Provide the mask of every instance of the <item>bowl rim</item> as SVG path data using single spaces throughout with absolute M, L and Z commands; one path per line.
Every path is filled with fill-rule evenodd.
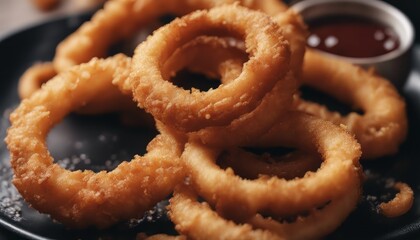
M 291 8 L 298 13 L 301 14 L 303 19 L 305 20 L 304 14 L 302 14 L 305 10 L 316 7 L 322 6 L 326 4 L 333 4 L 337 5 L 345 3 L 348 4 L 355 4 L 362 5 L 384 12 L 393 17 L 402 25 L 405 32 L 405 36 L 401 36 L 397 31 L 395 31 L 400 39 L 400 47 L 392 51 L 382 55 L 372 57 L 362 58 L 358 58 L 348 57 L 326 52 L 321 50 L 317 50 L 326 54 L 341 58 L 356 64 L 363 65 L 369 64 L 389 61 L 399 57 L 410 51 L 414 43 L 415 36 L 415 32 L 414 27 L 412 23 L 405 14 L 395 7 L 385 2 L 378 0 L 308 0 L 304 1 L 300 1 L 292 5 Z M 331 16 L 337 13 L 331 12 Z M 390 26 L 394 29 L 396 27 Z M 375 19 L 374 17 L 371 19 Z

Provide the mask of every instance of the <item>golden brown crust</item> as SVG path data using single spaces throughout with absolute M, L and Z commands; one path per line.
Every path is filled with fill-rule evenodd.
M 387 202 L 382 203 L 378 206 L 379 210 L 384 216 L 392 218 L 393 217 L 397 217 L 402 215 L 408 212 L 411 208 L 413 204 L 414 200 L 414 195 L 413 191 L 409 185 L 405 183 L 399 182 L 398 182 L 394 184 L 393 188 L 394 188 L 399 191 L 393 199 Z
M 161 121 L 183 131 L 194 131 L 207 126 L 222 126 L 255 108 L 266 93 L 271 90 L 277 82 L 282 82 L 285 86 L 290 79 L 284 77 L 288 70 L 290 55 L 289 47 L 283 36 L 279 27 L 266 15 L 235 5 L 228 5 L 205 11 L 198 11 L 175 20 L 159 29 L 150 37 L 136 48 L 133 58 L 130 80 L 134 98 L 141 107 Z M 242 73 L 235 80 L 204 92 L 195 89 L 185 90 L 176 86 L 163 77 L 161 66 L 176 49 L 196 37 L 208 34 L 214 35 L 225 34 L 232 36 L 243 36 L 246 46 L 250 53 L 250 58 L 244 65 Z M 288 95 L 282 95 L 284 102 L 288 99 Z
M 43 63 L 37 63 L 32 66 L 26 70 L 19 80 L 18 88 L 19 98 L 24 99 L 30 97 L 33 93 L 40 89 L 42 85 L 52 78 L 57 74 L 51 62 L 45 62 Z
M 379 157 L 396 153 L 400 145 L 405 139 L 408 127 L 405 101 L 399 94 L 395 87 L 388 81 L 370 71 L 367 71 L 351 64 L 322 54 L 313 50 L 308 50 L 305 56 L 302 74 L 302 81 L 303 85 L 309 86 L 328 94 L 356 109 L 362 110 L 363 114 L 352 112 L 345 116 L 338 113 L 329 111 L 325 106 L 312 102 L 306 101 L 300 98 L 296 98 L 295 106 L 298 110 L 303 111 L 330 121 L 338 125 L 345 125 L 349 132 L 353 133 L 362 146 L 364 159 L 374 159 Z

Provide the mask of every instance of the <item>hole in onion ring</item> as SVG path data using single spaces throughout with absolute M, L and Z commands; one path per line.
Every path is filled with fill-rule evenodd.
M 291 148 L 281 147 L 269 147 L 263 148 L 249 147 L 245 147 L 247 148 L 243 148 L 247 151 L 255 154 L 262 155 L 277 156 L 282 156 L 290 153 L 294 151 L 295 150 Z
M 168 14 L 167 15 L 163 15 L 154 21 L 152 21 L 145 26 L 144 26 L 136 32 L 133 32 L 132 36 L 126 39 L 125 38 L 113 44 L 111 44 L 107 51 L 107 56 L 112 56 L 121 53 L 125 54 L 129 56 L 132 56 L 136 47 L 142 42 L 157 29 L 162 26 L 172 21 L 176 16 Z
M 350 105 L 349 107 L 348 105 L 341 102 L 331 96 L 313 88 L 304 86 L 300 88 L 301 96 L 304 99 L 313 102 L 319 103 L 325 106 L 331 111 L 337 112 L 344 116 L 345 116 L 352 112 L 355 112 L 361 115 L 365 114 L 362 110 L 358 109 L 352 109 Z
M 280 223 L 293 223 L 299 220 L 300 219 L 310 216 L 312 210 L 313 211 L 319 211 L 323 209 L 328 206 L 331 202 L 332 201 L 329 201 L 321 205 L 310 210 L 304 211 L 295 215 L 287 216 L 273 216 L 269 214 L 264 214 L 260 213 L 259 216 L 260 214 L 263 218 L 267 218 L 272 219 L 279 222 Z
M 147 37 L 147 36 L 151 35 L 153 31 L 157 29 L 164 24 L 163 22 L 159 21 L 155 21 L 144 27 L 127 39 L 123 39 L 111 45 L 107 51 L 107 56 L 112 56 L 121 53 L 125 54 L 129 56 L 132 56 L 137 45 L 144 41 Z
M 299 151 L 297 151 L 287 148 L 282 148 L 270 148 L 264 149 L 252 148 L 228 150 L 223 151 L 219 156 L 216 163 L 223 169 L 232 169 L 235 173 L 237 175 L 245 179 L 254 180 L 264 176 L 270 177 L 275 176 L 289 180 L 295 178 L 301 178 L 308 172 L 314 172 L 319 168 L 322 161 L 318 156 Z
M 157 134 L 157 129 L 150 127 L 141 127 L 127 126 L 121 123 L 118 114 L 88 115 L 83 115 L 71 114 L 60 123 L 53 128 L 48 137 L 47 143 L 52 155 L 59 165 L 69 170 L 90 170 L 97 172 L 104 170 L 111 171 L 122 161 L 131 159 L 134 154 L 145 154 L 147 145 Z M 101 151 L 96 150 L 101 149 Z
M 182 88 L 186 90 L 194 88 L 194 89 L 198 89 L 201 91 L 208 91 L 209 89 L 213 89 L 217 88 L 220 84 L 220 80 L 216 79 L 213 79 L 209 77 L 204 74 L 199 73 L 190 71 L 187 69 L 183 69 L 179 71 L 178 71 L 174 77 L 172 77 L 170 81 L 175 85 Z

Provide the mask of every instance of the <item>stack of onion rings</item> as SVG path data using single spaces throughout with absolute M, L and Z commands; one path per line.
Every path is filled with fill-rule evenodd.
M 31 82 L 35 87 L 27 88 L 27 97 L 11 116 L 11 126 L 6 139 L 15 173 L 14 183 L 24 198 L 35 208 L 72 227 L 107 227 L 117 222 L 140 216 L 171 193 L 175 195 L 170 201 L 170 217 L 179 232 L 185 236 L 173 237 L 159 234 L 150 238 L 187 238 L 202 239 L 215 238 L 302 239 L 323 237 L 338 227 L 356 206 L 361 193 L 362 173 L 359 159 L 362 149 L 365 159 L 394 153 L 405 137 L 407 127 L 403 101 L 393 87 L 382 79 L 346 63 L 339 62 L 340 69 L 329 69 L 332 60 L 311 51 L 305 52 L 306 29 L 299 16 L 275 0 L 246 1 L 224 6 L 229 0 L 201 0 L 163 1 L 111 0 L 91 20 L 60 44 L 52 66 L 47 64 L 47 74 L 41 69 L 33 68 L 22 80 L 22 90 Z M 155 118 L 160 133 L 148 146 L 148 153 L 123 163 L 111 172 L 69 171 L 54 164 L 45 144 L 45 138 L 50 128 L 71 111 L 94 113 L 119 110 L 133 106 L 131 98 Z M 362 116 L 352 113 L 345 119 L 316 104 L 304 101 L 294 94 L 300 84 L 309 85 L 332 94 L 328 88 L 338 85 L 338 80 L 345 80 L 345 85 L 340 90 L 337 98 L 363 108 L 366 113 Z M 91 59 L 95 56 L 105 56 L 107 48 L 117 41 L 131 36 L 135 30 L 147 25 L 166 13 L 183 16 L 162 27 L 136 48 L 133 59 L 120 55 L 105 59 Z M 170 81 L 183 68 L 219 79 L 222 83 L 219 87 L 205 91 L 194 89 L 183 90 Z M 395 217 L 408 211 L 412 204 L 412 191 L 407 185 L 397 184 L 400 193 L 391 201 L 380 205 L 379 210 L 386 216 Z M 291 147 L 300 149 L 274 164 L 267 164 L 264 159 L 239 148 Z M 358 97 L 374 89 L 372 96 L 384 99 L 376 107 L 373 98 L 363 104 Z M 356 76 L 361 76 L 368 82 L 367 87 L 359 87 Z M 331 120 L 339 126 L 296 110 L 303 111 Z M 389 151 L 380 151 L 376 144 L 386 142 Z M 382 106 L 389 103 L 394 107 L 388 111 Z M 346 130 L 356 135 L 361 146 Z M 218 161 L 218 155 L 226 156 L 225 161 Z M 198 203 L 197 197 L 203 198 L 204 203 Z M 247 8 L 258 9 L 263 12 L 253 11 Z M 320 77 L 325 81 L 316 83 Z M 192 12 L 198 9 L 211 9 Z
M 95 13 L 91 20 L 85 23 L 75 32 L 62 41 L 57 48 L 52 65 L 48 67 L 51 73 L 53 68 L 58 73 L 64 71 L 72 66 L 86 62 L 95 57 L 105 57 L 109 47 L 122 39 L 126 39 L 133 35 L 137 30 L 150 24 L 163 15 L 167 14 L 184 15 L 190 12 L 200 9 L 207 9 L 225 4 L 236 2 L 231 0 L 198 0 L 192 1 L 188 0 L 176 1 L 168 1 L 112 0 L 105 4 L 104 8 Z M 22 99 L 30 96 L 34 92 L 39 89 L 41 85 L 49 80 L 52 74 L 46 75 L 40 70 L 38 65 L 33 65 L 27 72 L 19 82 L 19 89 L 25 89 L 25 92 L 20 91 L 20 95 Z M 241 1 L 239 3 L 252 9 L 260 9 L 267 13 L 276 14 L 287 9 L 286 5 L 276 0 L 265 0 L 261 1 L 254 0 L 250 1 Z M 94 114 L 117 111 L 111 107 L 110 109 L 104 108 L 110 100 L 109 98 L 93 100 L 88 107 L 81 108 L 78 112 L 84 114 Z M 121 101 L 119 105 L 123 106 L 127 104 L 131 110 L 133 105 L 128 101 L 126 95 L 119 98 L 112 97 L 114 101 Z
M 397 152 L 400 144 L 405 138 L 407 130 L 407 122 L 404 102 L 393 86 L 386 81 L 342 61 L 331 60 L 326 56 L 309 51 L 306 57 L 302 78 L 303 84 L 316 88 L 365 111 L 363 115 L 353 112 L 344 117 L 335 112 L 331 112 L 325 107 L 297 98 L 295 106 L 301 110 L 318 116 L 338 124 L 345 124 L 356 136 L 363 146 L 363 158 L 372 159 Z M 87 61 L 95 56 L 104 56 L 108 47 L 120 39 L 126 38 L 131 35 L 134 30 L 153 21 L 159 16 L 168 13 L 182 15 L 198 9 L 205 9 L 229 3 L 229 0 L 222 1 L 206 0 L 187 1 L 174 4 L 162 3 L 155 1 L 140 2 L 133 0 L 115 0 L 108 3 L 88 22 L 59 45 L 54 61 L 54 69 L 59 72 L 73 65 Z M 244 1 L 239 3 L 252 9 L 258 9 L 270 15 L 276 15 L 275 20 L 279 25 L 283 24 L 281 12 L 285 11 L 287 7 L 279 1 L 266 0 L 262 1 Z M 43 82 L 49 80 L 38 75 L 28 74 L 21 80 L 20 89 L 27 89 L 22 97 L 28 96 Z M 106 98 L 96 100 L 79 112 L 97 114 L 97 108 L 110 100 Z M 302 42 L 306 39 L 300 27 L 296 32 L 296 24 L 290 24 L 282 31 L 295 37 L 299 35 Z M 211 145 L 209 139 L 220 138 L 225 138 L 227 134 L 218 134 L 214 137 L 207 131 L 202 131 L 198 135 Z M 370 103 L 356 99 L 364 99 L 364 91 L 376 90 L 376 95 L 371 94 Z M 120 105 L 132 105 L 127 97 L 122 97 Z M 299 58 L 291 58 L 292 66 L 296 62 L 303 61 Z M 115 108 L 100 110 L 104 112 L 115 111 Z M 388 105 L 392 106 L 388 112 L 382 105 Z M 291 44 L 292 48 L 302 46 L 301 44 Z M 338 67 L 333 70 L 330 66 L 337 63 Z M 35 66 L 33 72 L 39 72 L 39 66 Z M 354 93 L 359 91 L 359 95 L 354 94 L 350 97 L 347 93 Z M 383 99 L 382 104 L 376 103 L 378 99 Z M 338 75 L 333 80 L 327 77 Z M 353 72 L 352 78 L 346 72 Z M 106 19 L 113 18 L 112 22 Z M 339 87 L 340 91 L 333 90 Z M 133 18 L 128 21 L 129 16 Z M 295 33 L 301 31 L 300 35 Z M 119 27 L 124 24 L 124 28 Z M 338 69 L 342 69 L 340 74 Z M 27 80 L 32 77 L 32 81 Z M 217 132 L 217 128 L 212 132 Z M 302 51 L 302 48 L 296 50 Z M 100 30 L 101 34 L 97 34 Z
M 85 104 L 75 112 L 82 114 L 99 114 L 103 113 L 116 112 L 118 111 L 127 113 L 128 112 L 140 112 L 133 101 L 131 96 L 130 91 L 121 91 L 117 88 L 114 87 L 93 99 L 88 103 Z M 39 90 L 42 86 L 58 74 L 57 73 L 51 62 L 45 62 L 43 63 L 38 63 L 26 70 L 19 80 L 18 88 L 18 92 L 21 99 L 26 99 Z
M 414 199 L 413 196 L 413 190 L 406 183 L 398 182 L 396 183 L 395 183 L 393 187 L 397 190 L 399 191 L 393 199 L 387 202 L 382 203 L 377 207 L 379 207 L 379 211 L 384 215 L 388 217 L 397 217 L 402 215 L 408 212 L 411 208 L 413 204 Z
M 157 0 L 153 1 L 149 0 L 113 0 L 106 3 L 103 9 L 97 12 L 92 18 L 92 20 L 86 23 L 74 33 L 65 39 L 57 48 L 56 54 L 53 61 L 55 69 L 60 72 L 74 65 L 89 61 L 92 57 L 102 57 L 106 55 L 108 48 L 119 40 L 132 36 L 136 29 L 143 27 L 163 15 L 170 14 L 181 16 L 196 10 L 202 9 L 206 9 L 231 3 L 238 2 L 234 0 L 189 0 L 171 1 Z M 238 4 L 254 9 L 260 9 L 270 14 L 274 15 L 287 9 L 286 5 L 276 0 L 241 0 Z

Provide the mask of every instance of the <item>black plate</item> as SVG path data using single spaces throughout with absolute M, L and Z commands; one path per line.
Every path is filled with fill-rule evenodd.
M 409 80 L 402 93 L 407 100 L 410 125 L 410 132 L 398 155 L 363 164 L 373 178 L 366 183 L 364 197 L 357 209 L 336 232 L 327 239 L 412 239 L 420 235 L 420 203 L 417 197 L 414 207 L 407 215 L 393 219 L 386 219 L 371 209 L 375 202 L 366 200 L 368 195 L 387 196 L 388 191 L 379 191 L 378 187 L 384 186 L 386 179 L 395 179 L 409 183 L 415 191 L 416 195 L 420 194 L 419 188 L 420 176 L 420 151 L 416 148 L 420 141 L 420 47 L 418 44 L 415 48 L 414 66 Z M 128 159 L 134 154 L 144 150 L 147 143 L 154 135 L 154 131 L 137 128 L 130 128 L 119 125 L 117 117 L 113 115 L 85 117 L 87 116 L 71 115 L 53 129 L 48 138 L 48 143 L 53 156 L 68 168 L 88 168 L 96 170 L 113 168 L 119 160 Z M 20 236 L 33 239 L 134 239 L 137 232 L 155 233 L 159 232 L 174 233 L 172 224 L 165 218 L 164 201 L 142 219 L 123 223 L 104 231 L 91 229 L 80 231 L 70 230 L 32 209 L 23 201 L 10 182 L 12 175 L 10 168 L 8 151 L 2 141 L 0 147 L 0 238 L 12 239 Z M 84 21 L 88 19 L 88 15 L 60 19 L 27 29 L 2 40 L 0 44 L 0 97 L 0 110 L 2 114 L 0 125 L 0 139 L 4 138 L 9 124 L 8 116 L 19 102 L 17 94 L 17 82 L 22 73 L 36 61 L 44 61 L 52 59 L 56 45 L 67 35 L 72 32 Z

